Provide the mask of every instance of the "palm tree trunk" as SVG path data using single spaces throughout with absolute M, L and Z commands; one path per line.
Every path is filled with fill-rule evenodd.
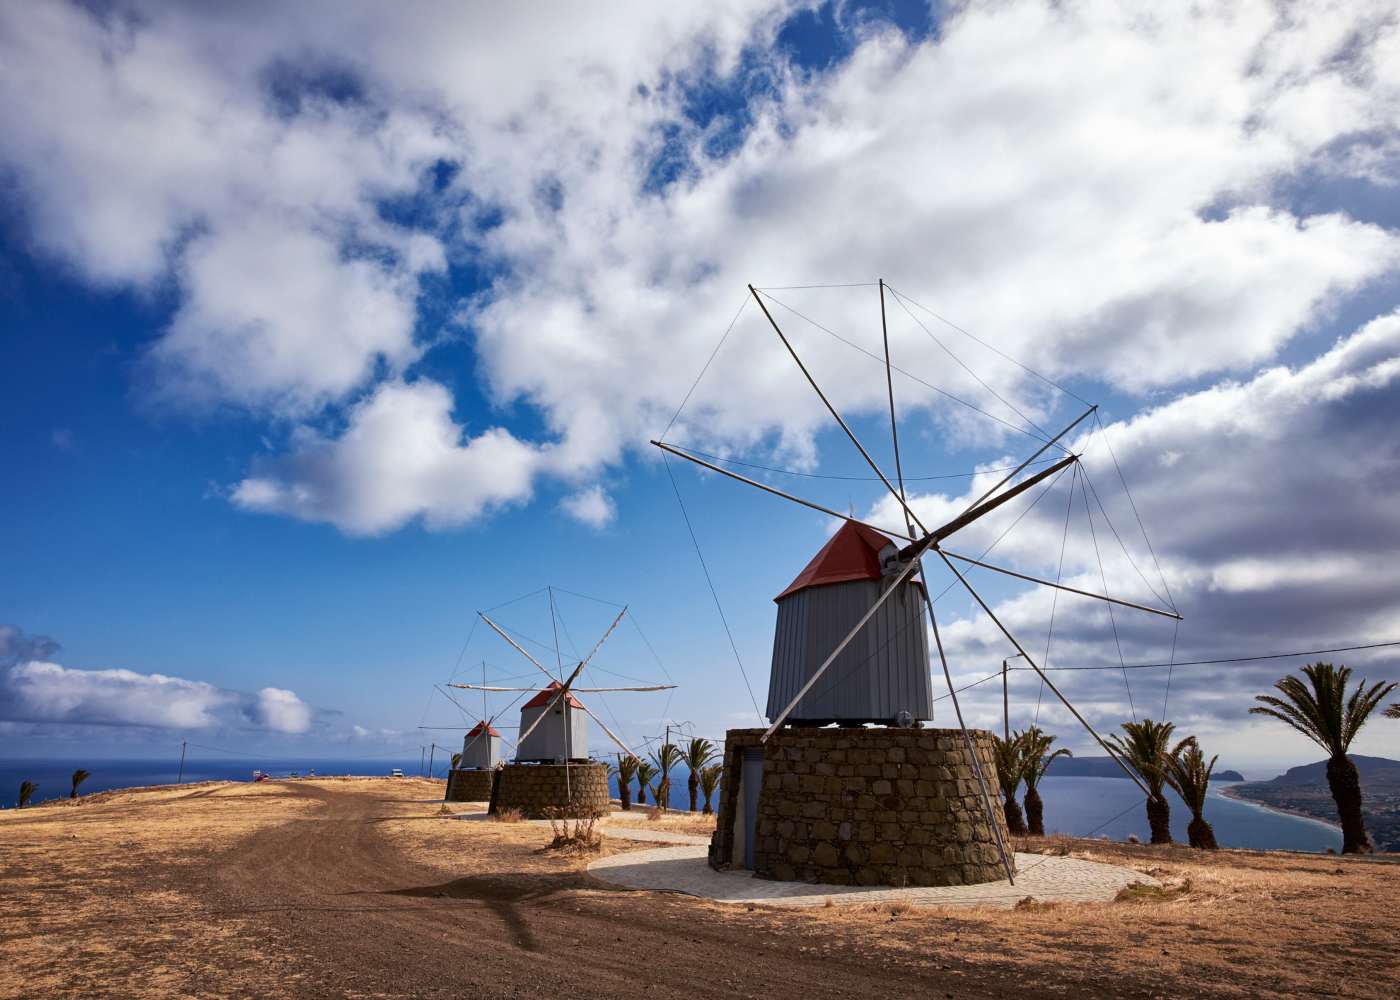
M 1195 814 L 1188 825 L 1188 837 L 1190 846 L 1197 849 L 1208 850 L 1216 850 L 1218 846 L 1211 825 L 1205 820 L 1201 814 Z
M 631 807 L 630 786 L 629 782 L 619 779 L 619 797 L 621 810 L 630 811 Z
M 704 799 L 703 814 L 708 815 L 712 815 L 713 813 L 711 797 L 707 794 Z
M 1362 796 L 1357 769 L 1344 753 L 1329 758 L 1326 771 L 1331 793 L 1336 803 L 1343 833 L 1343 853 L 1369 853 L 1374 849 L 1366 831 L 1362 810 Z
M 646 803 L 646 785 L 640 781 L 638 783 L 638 805 L 644 806 Z
M 1005 794 L 1004 807 L 1005 817 L 1009 833 L 1018 836 L 1024 836 L 1027 831 L 1020 807 L 1015 798 L 1013 793 Z
M 1034 836 L 1044 836 L 1045 832 L 1043 821 L 1043 802 L 1035 786 L 1029 786 L 1024 797 L 1025 812 L 1029 833 Z
M 690 810 L 693 813 L 697 811 L 699 780 L 696 774 L 692 771 L 688 779 L 689 802 Z
M 1150 842 L 1154 844 L 1172 844 L 1173 840 L 1170 830 L 1170 806 L 1164 795 L 1157 791 L 1148 798 L 1146 808 L 1151 833 Z

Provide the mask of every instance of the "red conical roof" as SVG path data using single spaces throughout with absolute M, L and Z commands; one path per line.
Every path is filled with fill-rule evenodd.
M 855 521 L 847 520 L 788 587 L 776 597 L 775 602 L 806 588 L 856 580 L 881 580 L 880 551 L 894 544 L 889 538 L 875 530 Z
M 552 681 L 549 685 L 543 689 L 529 701 L 523 705 L 521 709 L 526 709 L 546 706 L 553 699 L 555 694 L 562 686 L 558 681 Z M 567 693 L 566 699 L 571 708 L 583 709 L 581 704 L 571 693 Z
M 475 737 L 481 734 L 484 726 L 489 736 L 500 737 L 500 733 L 495 730 L 494 727 L 490 727 L 484 720 L 478 722 L 476 726 L 468 733 L 468 737 Z

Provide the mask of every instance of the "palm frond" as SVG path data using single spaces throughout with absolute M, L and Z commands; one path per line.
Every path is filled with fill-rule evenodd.
M 698 775 L 714 758 L 718 752 L 712 741 L 702 738 L 693 738 L 685 746 L 683 757 L 685 763 L 690 771 Z
M 1261 704 L 1251 708 L 1250 713 L 1269 716 L 1286 723 L 1318 744 L 1332 757 L 1343 756 L 1372 713 L 1396 687 L 1395 683 L 1377 682 L 1369 687 L 1363 678 L 1348 697 L 1347 691 L 1352 671 L 1347 667 L 1318 662 L 1306 665 L 1300 670 L 1305 680 L 1291 674 L 1280 679 L 1274 685 L 1281 696 L 1257 695 L 1255 700 Z
M 1154 796 L 1160 796 L 1163 785 L 1166 781 L 1171 736 L 1176 728 L 1173 723 L 1145 718 L 1139 721 L 1121 723 L 1124 735 L 1110 734 L 1105 739 L 1112 747 L 1142 778 Z
M 699 772 L 700 786 L 706 798 L 712 797 L 721 780 L 723 771 L 723 765 L 719 764 L 703 766 Z

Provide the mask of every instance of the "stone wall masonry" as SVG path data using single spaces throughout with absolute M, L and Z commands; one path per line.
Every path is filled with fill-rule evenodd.
M 787 728 L 778 730 L 765 746 L 763 777 L 755 825 L 754 870 L 757 877 L 828 884 L 911 886 L 958 885 L 1002 880 L 1006 877 L 973 766 L 959 730 L 872 728 Z M 734 866 L 734 821 L 738 813 L 743 748 L 761 745 L 762 729 L 728 731 L 719 821 L 710 849 L 710 864 L 718 868 Z M 996 792 L 992 737 L 986 731 L 970 731 L 991 795 L 993 819 L 1005 843 L 1010 844 Z
M 568 764 L 567 775 L 565 765 L 525 764 L 508 764 L 501 768 L 495 803 L 495 811 L 518 809 L 526 818 L 539 819 L 562 815 L 568 818 L 585 818 L 605 815 L 609 809 L 608 766 L 602 763 Z
M 449 771 L 445 800 L 451 802 L 490 801 L 491 791 L 494 769 L 454 769 Z

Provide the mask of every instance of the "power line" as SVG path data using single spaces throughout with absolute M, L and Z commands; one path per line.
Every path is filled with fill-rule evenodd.
M 1400 647 L 1400 639 L 1385 642 L 1288 652 L 1187 661 L 1112 665 L 1041 667 L 1047 671 L 1080 671 L 1154 669 L 1262 661 L 1266 660 L 1385 648 Z M 957 694 L 1001 677 L 1002 672 L 998 671 L 956 689 Z M 1026 671 L 1034 668 L 1017 666 L 1008 668 L 1011 671 Z M 938 701 L 947 699 L 950 695 L 941 695 L 933 700 Z

